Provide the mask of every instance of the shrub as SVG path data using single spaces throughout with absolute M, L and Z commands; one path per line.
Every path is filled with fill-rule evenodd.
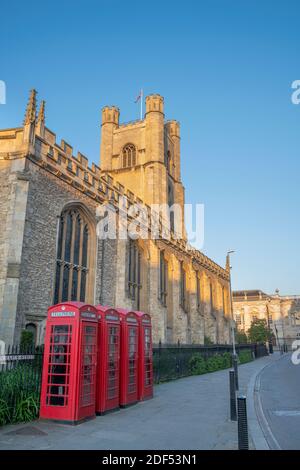
M 206 362 L 202 355 L 198 353 L 196 353 L 191 357 L 189 361 L 189 365 L 191 372 L 192 375 L 200 375 L 205 373 L 206 371 Z
M 0 426 L 5 424 L 29 421 L 37 418 L 39 410 L 40 371 L 39 367 L 28 364 L 21 363 L 12 369 L 0 372 Z
M 39 408 L 39 398 L 38 394 L 34 393 L 28 395 L 23 392 L 21 392 L 16 403 L 13 413 L 12 421 L 16 423 L 21 422 L 25 422 L 30 421 L 34 419 L 38 416 Z
M 38 369 L 33 369 L 30 364 L 21 364 L 12 369 L 1 372 L 0 377 L 0 398 L 6 398 L 12 394 L 17 392 L 21 392 L 25 390 L 29 393 L 36 391 L 39 385 L 40 379 L 40 373 Z
M 21 332 L 20 347 L 21 351 L 27 351 L 31 349 L 34 345 L 34 340 L 33 331 L 23 330 Z
M 226 352 L 222 354 L 223 358 L 223 362 L 224 368 L 223 366 L 224 370 L 226 368 L 230 368 L 231 366 L 231 354 L 230 352 Z
M 10 416 L 9 409 L 8 405 L 5 400 L 1 399 L 0 400 L 0 426 L 1 426 L 9 422 L 10 420 Z
M 224 368 L 223 363 L 224 365 L 224 358 L 219 354 L 215 354 L 207 359 L 206 363 L 207 365 L 207 370 L 208 372 L 212 372 L 223 369 Z
M 252 361 L 253 359 L 251 350 L 242 350 L 244 351 L 240 351 L 238 355 L 240 364 L 243 364 Z
M 221 354 L 215 354 L 205 360 L 200 353 L 195 353 L 189 361 L 189 367 L 192 375 L 198 375 L 219 370 L 225 369 L 231 367 L 231 354 L 228 352 Z

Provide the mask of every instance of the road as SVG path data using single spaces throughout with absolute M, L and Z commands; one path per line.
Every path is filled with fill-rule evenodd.
M 261 422 L 264 433 L 268 443 L 271 449 L 281 449 L 285 450 L 300 449 L 300 365 L 293 365 L 290 353 L 275 363 L 271 364 L 264 369 L 258 377 L 259 399 L 263 414 L 260 413 Z

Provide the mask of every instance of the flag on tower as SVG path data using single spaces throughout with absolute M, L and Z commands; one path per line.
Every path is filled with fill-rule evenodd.
M 135 104 L 136 103 L 140 100 L 141 100 L 143 92 L 142 89 L 141 89 L 139 93 L 139 94 L 135 100 Z
M 141 89 L 139 93 L 139 94 L 135 100 L 135 103 L 138 103 L 140 100 L 140 120 L 144 119 L 143 118 L 143 89 Z

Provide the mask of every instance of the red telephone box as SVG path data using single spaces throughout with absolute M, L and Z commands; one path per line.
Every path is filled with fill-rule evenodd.
M 98 305 L 96 307 L 98 315 L 98 358 L 97 377 L 96 400 L 96 414 L 101 414 L 119 408 L 119 391 L 120 359 L 120 315 L 115 309 Z
M 139 353 L 138 351 L 139 359 L 138 384 L 138 400 L 144 400 L 153 397 L 153 366 L 152 343 L 152 337 L 151 316 L 145 313 L 137 311 L 136 313 L 138 317 L 139 325 Z
M 123 407 L 136 403 L 138 400 L 138 351 L 139 329 L 138 317 L 136 313 L 123 309 L 117 309 L 121 316 L 121 346 L 120 369 L 120 406 Z
M 55 420 L 72 424 L 76 424 L 95 415 L 96 370 L 97 352 L 97 333 L 98 325 L 97 310 L 93 306 L 78 302 L 66 302 L 52 306 L 48 310 L 46 329 L 40 412 L 40 418 Z

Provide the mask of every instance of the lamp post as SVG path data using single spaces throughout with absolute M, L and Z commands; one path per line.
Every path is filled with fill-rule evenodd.
M 279 301 L 280 309 L 280 315 L 282 334 L 282 348 L 280 344 L 280 353 L 286 352 L 287 346 L 286 347 L 285 337 L 284 320 L 284 316 L 281 308 L 281 304 L 279 295 L 279 291 L 278 287 L 275 291 L 276 296 Z M 276 330 L 277 332 L 277 329 Z
M 273 352 L 273 348 L 271 332 L 270 321 L 269 306 L 269 302 L 270 304 L 271 300 L 269 297 L 266 302 L 267 323 L 268 333 L 268 344 L 269 354 L 272 354 Z
M 284 322 L 284 318 L 282 314 L 281 317 L 281 324 L 283 340 L 283 352 L 287 352 L 287 346 L 285 338 L 285 333 Z
M 231 273 L 230 254 L 231 254 L 235 252 L 234 250 L 229 250 L 227 253 L 227 265 L 229 268 L 229 279 L 230 299 L 230 304 L 231 324 L 232 343 L 233 349 L 233 356 L 236 357 L 235 335 L 234 321 L 233 314 L 233 307 L 232 294 L 231 277 Z
M 229 277 L 230 297 L 230 301 L 231 319 L 231 323 L 232 343 L 233 349 L 232 358 L 232 362 L 235 374 L 235 380 L 236 390 L 240 389 L 239 388 L 238 373 L 238 364 L 236 351 L 235 336 L 235 332 L 233 314 L 233 302 L 232 297 L 231 276 L 231 269 L 230 258 L 230 254 L 234 253 L 234 250 L 229 250 L 227 253 L 227 258 L 226 262 L 229 272 Z

